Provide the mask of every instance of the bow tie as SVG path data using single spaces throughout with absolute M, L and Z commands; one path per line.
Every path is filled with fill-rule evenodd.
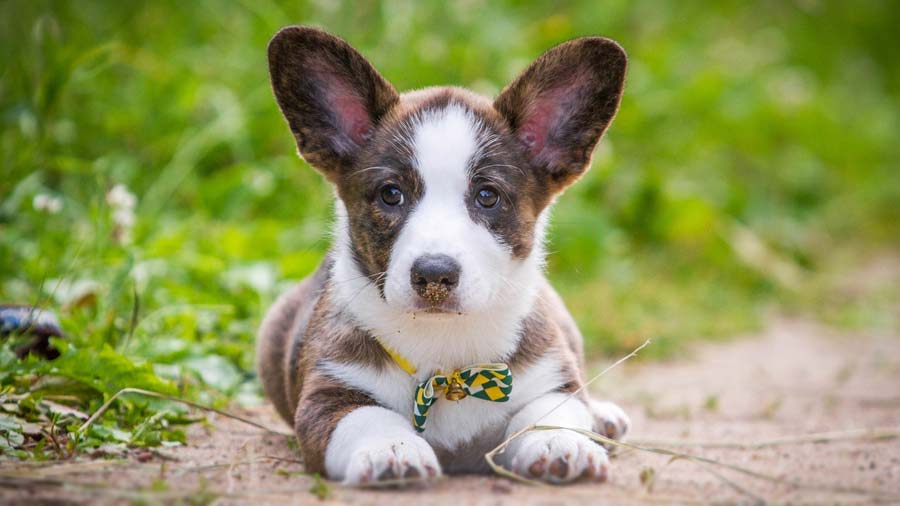
M 413 425 L 418 432 L 423 432 L 425 428 L 427 413 L 431 406 L 437 399 L 440 392 L 445 392 L 445 397 L 449 400 L 457 401 L 468 396 L 495 402 L 507 402 L 512 388 L 512 374 L 507 365 L 498 363 L 473 365 L 456 371 L 448 375 L 437 374 L 417 386 L 413 414 Z
M 507 365 L 500 363 L 490 363 L 488 364 L 478 364 L 455 370 L 451 374 L 445 375 L 439 372 L 417 386 L 415 393 L 412 422 L 417 432 L 424 432 L 428 411 L 443 391 L 447 400 L 458 401 L 468 396 L 495 402 L 507 402 L 512 388 L 512 374 Z M 411 375 L 415 375 L 416 368 L 400 354 L 383 343 L 381 339 L 376 340 L 399 367 Z

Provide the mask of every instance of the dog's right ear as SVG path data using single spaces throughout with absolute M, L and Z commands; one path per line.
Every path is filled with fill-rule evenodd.
M 315 28 L 294 26 L 281 29 L 268 45 L 269 72 L 276 99 L 296 139 L 300 153 L 306 161 L 324 173 L 329 180 L 335 181 L 339 173 L 352 165 L 362 147 L 366 145 L 380 119 L 399 100 L 396 91 L 371 65 L 365 58 L 342 39 Z

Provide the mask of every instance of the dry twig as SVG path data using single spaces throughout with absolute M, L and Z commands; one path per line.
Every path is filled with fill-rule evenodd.
M 701 441 L 646 438 L 630 439 L 631 443 L 644 446 L 687 447 L 726 449 L 753 450 L 790 445 L 816 443 L 825 443 L 841 441 L 871 441 L 888 440 L 900 437 L 900 427 L 878 427 L 805 434 L 779 437 L 753 442 L 725 441 Z
M 121 396 L 125 394 L 136 394 L 181 403 L 202 410 L 215 413 L 222 416 L 244 423 L 274 434 L 286 436 L 293 436 L 293 434 L 288 432 L 275 429 L 240 416 L 236 415 L 214 408 L 202 405 L 191 401 L 168 395 L 142 389 L 129 387 L 119 391 L 103 404 L 85 423 L 81 425 L 77 431 L 79 435 L 84 433 L 112 404 L 116 400 Z

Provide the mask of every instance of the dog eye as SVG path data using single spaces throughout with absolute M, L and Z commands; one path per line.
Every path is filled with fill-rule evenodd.
M 404 202 L 404 196 L 401 190 L 396 185 L 385 185 L 381 190 L 381 198 L 384 204 L 392 207 L 400 205 Z
M 478 205 L 483 208 L 488 209 L 495 207 L 499 202 L 500 199 L 498 193 L 493 189 L 489 187 L 484 187 L 477 191 L 475 200 Z

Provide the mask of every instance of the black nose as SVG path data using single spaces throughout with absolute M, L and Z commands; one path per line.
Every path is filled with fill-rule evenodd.
M 418 294 L 433 304 L 438 304 L 442 302 L 448 297 L 450 292 L 459 283 L 460 265 L 449 255 L 423 255 L 414 261 L 411 271 L 411 284 Z

